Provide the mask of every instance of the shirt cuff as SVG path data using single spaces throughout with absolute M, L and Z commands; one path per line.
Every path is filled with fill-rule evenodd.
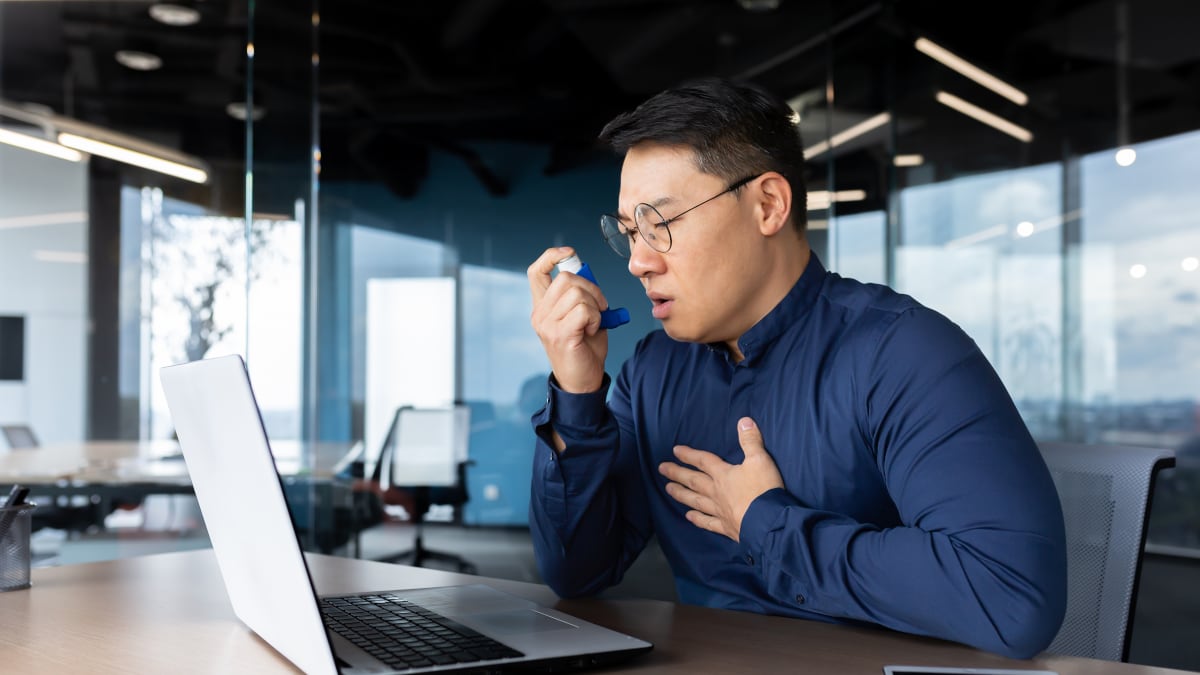
M 739 532 L 739 541 L 744 559 L 753 566 L 759 567 L 764 558 L 766 539 L 771 531 L 782 526 L 782 517 L 786 508 L 799 505 L 798 501 L 782 487 L 767 491 L 752 501 L 743 517 Z
M 549 380 L 548 411 L 548 420 L 561 436 L 578 434 L 586 436 L 600 431 L 602 427 L 608 423 L 607 394 L 611 381 L 609 375 L 605 372 L 601 387 L 593 392 L 580 394 L 570 393 L 561 389 L 552 375 Z

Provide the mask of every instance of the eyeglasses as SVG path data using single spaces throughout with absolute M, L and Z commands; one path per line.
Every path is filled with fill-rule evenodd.
M 763 174 L 756 174 L 738 180 L 719 193 L 681 212 L 669 219 L 664 218 L 654 206 L 646 203 L 639 203 L 634 210 L 634 229 L 629 228 L 615 216 L 607 214 L 601 216 L 601 228 L 603 236 L 613 250 L 622 257 L 629 259 L 636 236 L 640 235 L 645 243 L 653 250 L 664 253 L 670 250 L 672 243 L 672 238 L 669 225 L 686 214 L 726 194 L 733 192 Z

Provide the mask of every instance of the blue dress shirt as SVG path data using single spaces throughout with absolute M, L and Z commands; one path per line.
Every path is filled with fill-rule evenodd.
M 738 340 L 744 359 L 736 364 L 724 347 L 674 341 L 660 330 L 647 335 L 624 365 L 606 404 L 609 377 L 595 394 L 568 394 L 551 383 L 546 407 L 532 417 L 537 436 L 532 486 L 531 529 L 539 568 L 546 583 L 562 596 L 591 595 L 617 583 L 655 533 L 674 572 L 679 599 L 694 604 L 843 623 L 866 623 L 960 642 L 1012 657 L 1026 658 L 1044 649 L 1058 631 L 1066 606 L 1066 550 L 1062 511 L 1048 470 L 1003 384 L 976 344 L 949 319 L 886 287 L 854 281 L 826 271 L 814 253 L 797 284 L 775 308 Z M 735 422 L 744 415 L 755 419 L 786 486 L 760 495 L 745 513 L 738 542 L 696 527 L 685 519 L 687 508 L 669 496 L 658 468 L 679 444 L 713 452 L 734 465 L 743 459 Z M 553 427 L 567 445 L 560 455 L 548 444 Z

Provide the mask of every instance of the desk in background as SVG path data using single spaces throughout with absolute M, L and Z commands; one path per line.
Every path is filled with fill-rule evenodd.
M 36 675 L 70 672 L 106 673 L 288 673 L 296 670 L 235 618 L 224 591 L 215 557 L 207 550 L 34 570 L 31 589 L 0 594 L 0 659 L 6 672 Z M 1029 661 L 1015 661 L 954 644 L 889 632 L 646 600 L 558 600 L 545 586 L 309 553 L 309 562 L 318 590 L 325 594 L 432 586 L 479 581 L 655 643 L 653 652 L 607 672 L 753 674 L 789 672 L 803 673 L 881 675 L 885 663 L 1054 670 L 1061 675 L 1163 675 L 1182 671 L 1069 657 L 1046 656 Z
M 141 500 L 150 495 L 191 495 L 193 488 L 178 443 L 170 440 L 152 441 L 93 441 L 55 444 L 0 452 L 0 489 L 5 495 L 12 484 L 19 483 L 30 486 L 33 494 L 52 498 L 81 496 L 101 501 L 99 512 L 108 514 L 110 500 Z M 305 546 L 329 552 L 352 540 L 357 556 L 359 547 L 351 482 L 334 477 L 331 470 L 350 448 L 350 444 L 334 443 L 306 444 L 294 441 L 275 441 L 271 445 L 297 525 L 307 538 Z

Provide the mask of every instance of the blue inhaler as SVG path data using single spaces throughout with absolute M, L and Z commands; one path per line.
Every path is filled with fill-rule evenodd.
M 560 272 L 570 272 L 584 278 L 599 286 L 589 266 L 581 261 L 578 255 L 573 255 L 556 263 L 556 269 Z M 629 312 L 624 308 L 609 308 L 601 311 L 600 329 L 609 329 L 617 327 L 629 322 L 630 318 Z

